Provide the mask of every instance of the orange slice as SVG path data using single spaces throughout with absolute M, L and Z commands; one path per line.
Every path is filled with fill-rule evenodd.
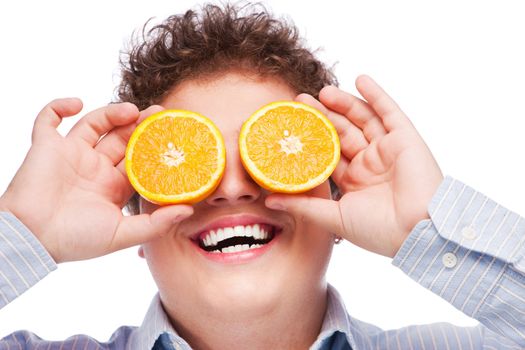
M 225 167 L 225 148 L 223 138 L 218 129 L 211 120 L 197 113 L 181 110 L 164 110 L 145 119 L 134 131 L 128 143 L 125 163 L 128 176 L 130 182 L 137 192 L 146 199 L 157 204 L 192 203 L 198 202 L 213 192 L 221 180 Z
M 305 192 L 319 185 L 328 179 L 334 170 L 340 158 L 340 144 L 336 129 L 328 119 L 320 111 L 302 103 L 290 101 L 282 101 L 269 104 L 256 111 L 243 125 L 240 135 L 239 144 L 241 159 L 245 168 L 255 181 L 262 187 L 274 192 L 293 193 Z

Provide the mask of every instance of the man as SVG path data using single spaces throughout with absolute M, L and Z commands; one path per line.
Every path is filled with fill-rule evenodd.
M 87 114 L 62 138 L 55 130 L 62 118 L 79 113 L 82 104 L 76 98 L 52 101 L 36 118 L 31 151 L 4 195 L 0 198 L 2 251 L 1 298 L 4 305 L 42 278 L 60 262 L 97 257 L 130 246 L 141 244 L 140 254 L 146 258 L 159 290 L 141 328 L 120 328 L 108 343 L 98 343 L 84 335 L 51 344 L 21 332 L 5 338 L 1 346 L 83 348 L 87 347 L 149 349 L 153 348 L 240 349 L 301 349 L 310 347 L 327 349 L 408 348 L 517 348 L 524 344 L 523 299 L 523 220 L 452 178 L 445 179 L 427 147 L 403 112 L 373 80 L 363 75 L 355 83 L 364 101 L 337 89 L 333 76 L 301 43 L 294 30 L 284 22 L 275 21 L 266 13 L 241 14 L 237 8 L 207 6 L 200 12 L 171 17 L 151 31 L 145 42 L 134 47 L 123 70 L 120 99 L 129 103 L 115 104 Z M 158 207 L 135 197 L 128 203 L 136 215 L 124 218 L 120 211 L 133 194 L 122 167 L 125 144 L 138 121 L 163 107 L 193 110 L 211 118 L 225 137 L 228 164 L 222 182 L 212 195 L 198 204 Z M 332 178 L 342 194 L 332 200 L 328 182 L 305 194 L 292 196 L 271 194 L 257 186 L 243 168 L 238 155 L 238 131 L 243 121 L 261 105 L 280 100 L 295 99 L 323 110 L 336 126 L 341 140 L 342 158 Z M 348 317 L 336 292 L 326 284 L 325 273 L 334 240 L 339 236 L 370 251 L 394 258 L 394 264 L 424 285 L 485 325 L 474 328 L 459 328 L 442 324 L 385 331 Z M 211 230 L 254 227 L 265 230 L 273 240 L 253 254 L 223 253 L 223 261 L 210 260 L 194 241 Z

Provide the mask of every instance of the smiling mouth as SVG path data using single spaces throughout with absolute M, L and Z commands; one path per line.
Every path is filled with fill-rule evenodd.
M 211 253 L 236 253 L 260 248 L 267 244 L 274 239 L 276 234 L 281 230 L 273 225 L 265 224 L 254 224 L 252 225 L 240 225 L 232 227 L 225 227 L 207 231 L 200 234 L 196 240 L 200 248 Z

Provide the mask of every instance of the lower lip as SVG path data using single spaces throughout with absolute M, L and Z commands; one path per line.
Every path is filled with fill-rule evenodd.
M 231 253 L 214 253 L 206 251 L 199 246 L 197 242 L 193 242 L 197 250 L 208 259 L 218 263 L 228 264 L 245 263 L 258 258 L 270 250 L 277 240 L 279 239 L 280 233 L 277 233 L 271 241 L 264 245 L 260 247 L 239 252 Z

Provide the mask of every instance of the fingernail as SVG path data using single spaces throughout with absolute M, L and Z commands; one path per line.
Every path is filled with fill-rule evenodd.
M 286 208 L 280 203 L 276 201 L 272 201 L 274 202 L 267 202 L 266 205 L 268 208 L 276 210 L 286 210 Z
M 192 212 L 188 213 L 185 213 L 179 214 L 173 219 L 173 223 L 178 223 L 186 219 L 194 213 Z
M 178 215 L 173 219 L 172 223 L 175 224 L 176 224 L 182 221 L 188 217 L 189 216 L 183 215 Z

